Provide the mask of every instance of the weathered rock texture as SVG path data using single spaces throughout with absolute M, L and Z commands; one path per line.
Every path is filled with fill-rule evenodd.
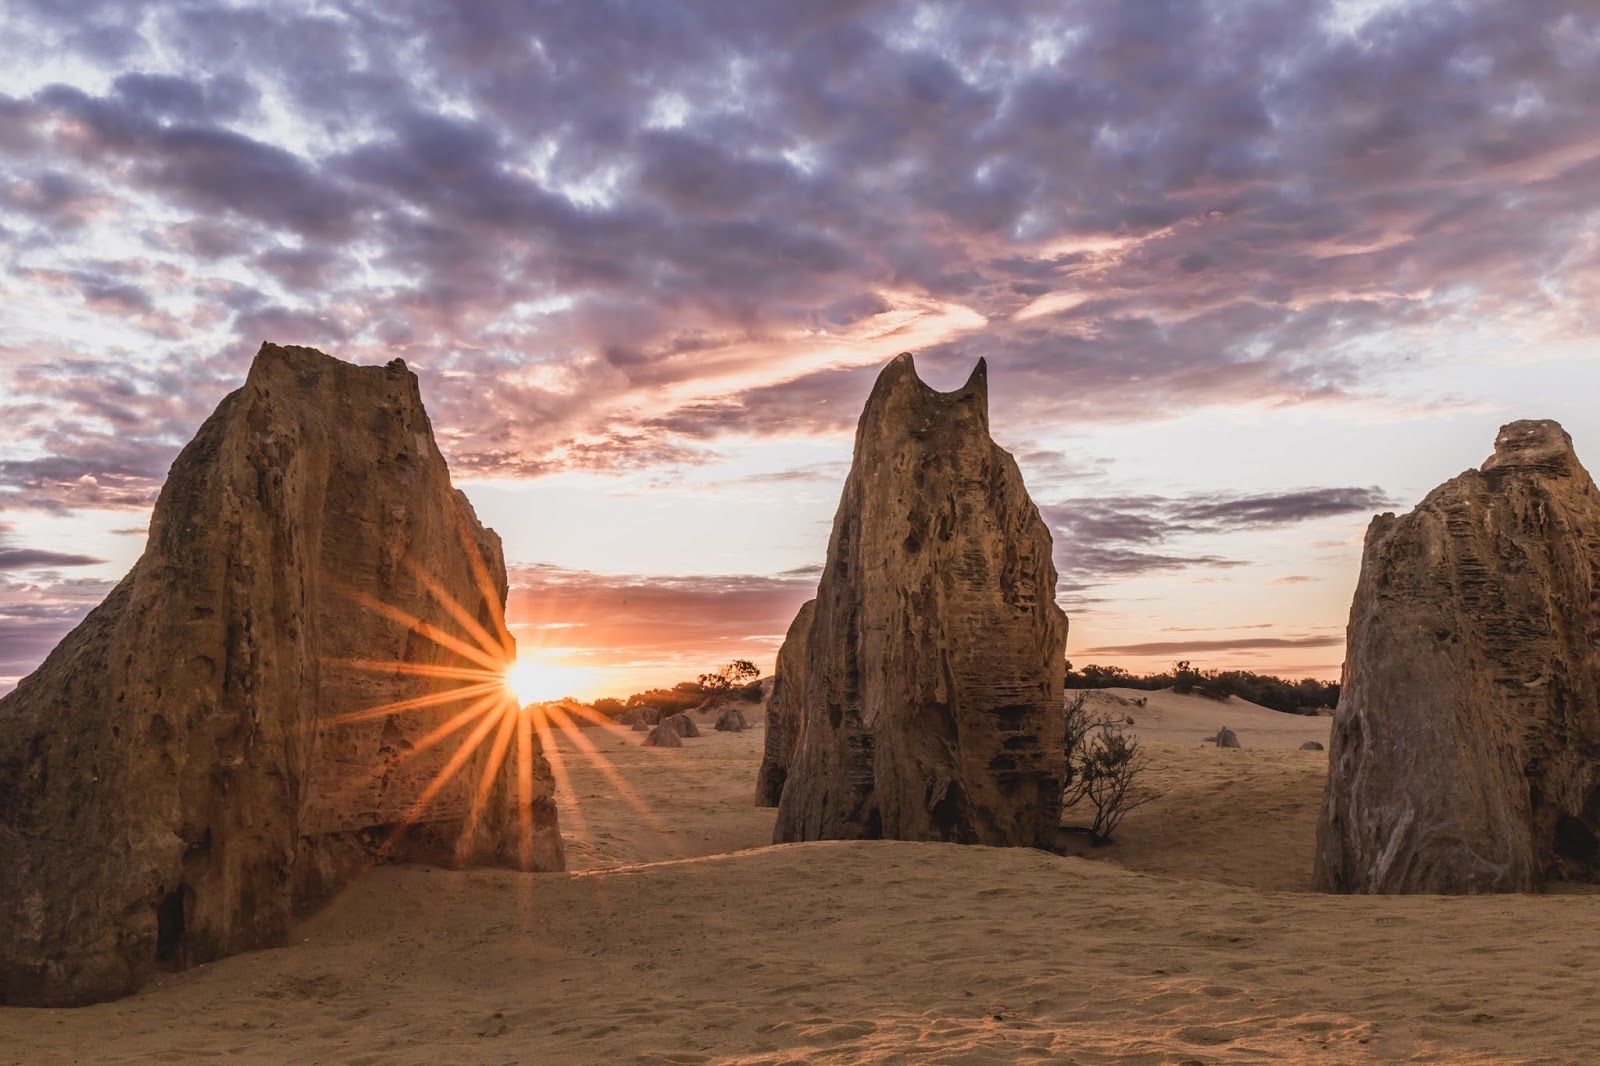
M 919 380 L 910 355 L 901 355 L 881 373 L 858 425 L 853 463 L 836 516 L 806 647 L 803 702 L 776 826 L 777 841 L 877 837 L 1047 847 L 1055 837 L 1064 768 L 1063 668 L 1066 619 L 1056 604 L 1050 534 L 1026 492 L 1017 464 L 988 435 L 986 368 L 981 360 L 965 387 L 939 394 Z
M 670 721 L 664 720 L 652 728 L 642 743 L 643 747 L 683 748 L 682 735 Z
M 661 723 L 674 730 L 681 738 L 696 738 L 701 736 L 698 726 L 688 714 L 680 713 L 662 718 Z
M 763 758 L 758 774 L 756 804 L 765 807 L 778 807 L 786 778 L 804 697 L 806 644 L 815 611 L 816 600 L 809 600 L 801 607 L 791 624 L 778 654 L 766 714 Z
M 479 524 L 464 496 L 453 490 L 411 374 L 402 363 L 358 368 L 309 349 L 265 345 L 241 389 L 227 397 L 176 460 L 154 510 L 146 551 L 123 581 L 0 705 L 0 1002 L 72 1005 L 127 993 L 157 970 L 179 968 L 247 949 L 283 943 L 294 911 L 338 888 L 363 866 L 385 859 L 557 869 L 563 864 L 548 767 L 516 728 L 475 820 L 468 813 L 499 729 L 480 733 L 477 720 L 425 751 L 415 747 L 422 736 L 472 701 L 341 722 L 343 714 L 464 685 L 464 681 L 351 668 L 347 659 L 471 669 L 481 666 L 360 601 L 385 604 L 475 644 L 474 628 L 492 635 L 507 586 L 498 538 Z M 417 810 L 418 798 L 465 738 L 485 741 L 430 803 Z M 464 622 L 427 589 L 430 583 L 459 605 Z M 515 768 L 520 752 L 533 772 L 519 790 Z
M 743 713 L 736 708 L 725 708 L 719 714 L 714 725 L 715 731 L 743 731 L 749 728 L 749 724 Z
M 1529 890 L 1553 879 L 1600 880 L 1600 559 L 1600 494 L 1572 450 L 1570 439 L 1554 421 L 1529 421 L 1503 427 L 1490 460 L 1435 489 L 1409 515 L 1376 517 L 1367 532 L 1362 568 L 1351 611 L 1343 686 L 1332 732 L 1330 771 L 1318 832 L 1315 884 L 1336 892 L 1473 892 Z

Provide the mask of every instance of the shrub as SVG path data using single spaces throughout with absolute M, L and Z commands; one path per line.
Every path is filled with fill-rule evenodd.
M 1149 767 L 1149 758 L 1136 738 L 1130 737 L 1118 723 L 1102 722 L 1082 749 L 1083 753 L 1078 770 L 1081 787 L 1081 799 L 1086 799 L 1093 810 L 1093 817 L 1089 830 L 1090 840 L 1097 844 L 1110 843 L 1116 830 L 1128 813 L 1158 798 L 1160 794 L 1140 783 L 1142 775 Z
M 1087 833 L 1092 843 L 1100 845 L 1111 843 L 1115 832 L 1129 812 L 1158 798 L 1160 794 L 1141 784 L 1141 778 L 1149 766 L 1149 758 L 1136 739 L 1127 735 L 1123 721 L 1093 714 L 1086 709 L 1087 694 L 1079 694 L 1067 699 L 1065 739 L 1067 756 L 1063 787 L 1063 809 L 1072 810 L 1084 803 L 1092 813 L 1089 825 L 1070 827 Z
M 1175 664 L 1172 674 L 1172 691 L 1181 694 L 1190 694 L 1206 680 L 1205 674 L 1193 669 L 1190 661 L 1184 660 Z

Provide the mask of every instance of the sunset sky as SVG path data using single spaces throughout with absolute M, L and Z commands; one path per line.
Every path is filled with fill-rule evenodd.
M 907 349 L 930 384 L 953 389 L 987 356 L 994 436 L 1014 454 L 1054 535 L 1072 659 L 1155 669 L 1174 660 L 1333 678 L 1365 524 L 1487 456 L 1498 425 L 1519 416 L 1561 419 L 1590 463 L 1600 463 L 1600 11 L 1588 3 L 815 3 L 39 2 L 0 0 L 0 692 L 29 670 L 139 556 L 150 506 L 175 453 L 243 374 L 260 341 L 310 345 L 358 363 L 403 358 L 416 374 L 454 477 L 506 542 L 517 636 L 573 672 L 575 695 L 593 696 L 691 676 L 736 656 L 769 665 L 793 611 L 814 589 L 861 405 L 882 362 Z

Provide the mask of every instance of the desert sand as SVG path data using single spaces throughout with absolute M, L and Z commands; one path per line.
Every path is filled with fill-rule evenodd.
M 299 928 L 293 947 L 243 955 L 168 977 L 119 1002 L 72 1010 L 0 1009 L 0 1058 L 11 1063 L 222 1060 L 362 1063 L 805 1062 L 1587 1062 L 1600 1042 L 1592 976 L 1600 967 L 1600 896 L 1582 894 L 1478 897 L 1331 897 L 1306 892 L 1326 753 L 1298 751 L 1304 739 L 1326 739 L 1328 721 L 1162 693 L 1110 693 L 1095 700 L 1125 711 L 1156 759 L 1155 782 L 1167 795 L 1129 818 L 1116 844 L 1073 857 L 1038 851 L 887 842 L 823 842 L 768 846 L 775 812 L 750 805 L 763 732 L 705 733 L 676 750 L 640 749 L 641 734 L 591 730 L 561 744 L 560 800 L 571 872 L 533 875 L 498 870 L 376 869 Z M 1221 724 L 1235 729 L 1245 748 L 1225 751 L 1201 742 Z M 607 756 L 609 775 L 587 756 L 586 745 Z M 625 798 L 629 790 L 652 814 L 644 817 Z

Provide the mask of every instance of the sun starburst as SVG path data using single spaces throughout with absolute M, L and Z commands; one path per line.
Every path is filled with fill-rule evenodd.
M 326 583 L 343 597 L 427 642 L 412 648 L 434 647 L 438 661 L 330 656 L 324 664 L 338 670 L 407 680 L 425 691 L 373 705 L 338 710 L 317 723 L 318 730 L 361 724 L 403 737 L 399 750 L 341 783 L 345 795 L 386 785 L 399 769 L 427 752 L 444 749 L 440 767 L 410 795 L 400 797 L 405 809 L 393 822 L 390 847 L 418 823 L 460 820 L 454 852 L 457 863 L 470 862 L 477 837 L 508 761 L 513 765 L 502 787 L 514 791 L 516 851 L 521 867 L 533 867 L 535 812 L 541 763 L 546 764 L 565 803 L 562 812 L 579 836 L 587 836 L 586 821 L 573 785 L 558 734 L 582 757 L 594 765 L 627 804 L 664 837 L 667 831 L 611 762 L 587 736 L 573 714 L 626 738 L 630 734 L 583 705 L 544 703 L 593 683 L 593 675 L 533 648 L 520 654 L 504 615 L 500 592 L 473 538 L 463 526 L 460 537 L 472 574 L 475 602 L 462 604 L 437 577 L 409 558 L 402 561 L 432 606 L 413 612 L 334 579 Z M 475 773 L 476 778 L 457 791 L 466 797 L 465 810 L 439 807 L 452 783 Z

